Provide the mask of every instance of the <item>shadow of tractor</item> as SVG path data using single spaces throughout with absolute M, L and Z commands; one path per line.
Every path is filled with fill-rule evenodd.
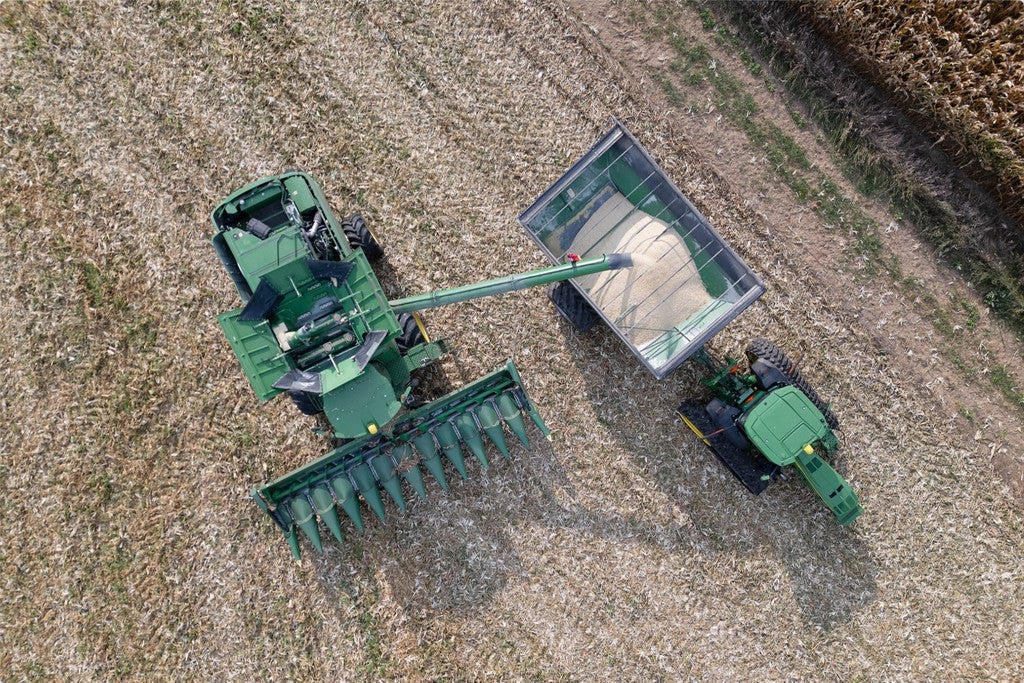
M 581 339 L 566 326 L 570 350 L 586 382 L 586 391 L 592 404 L 599 407 L 599 420 L 622 449 L 630 453 L 652 483 L 685 510 L 689 524 L 679 530 L 680 547 L 704 554 L 706 559 L 743 557 L 774 560 L 785 567 L 789 586 L 771 586 L 765 590 L 790 589 L 806 624 L 828 629 L 874 601 L 877 594 L 875 561 L 855 526 L 844 529 L 794 470 L 759 496 L 752 496 L 705 445 L 673 414 L 681 399 L 704 398 L 703 368 L 694 363 L 684 364 L 667 379 L 659 382 L 642 370 L 615 336 L 607 329 Z M 637 415 L 647 416 L 643 430 L 636 429 Z M 628 393 L 613 390 L 620 386 L 631 386 Z
M 390 505 L 386 524 L 368 515 L 365 535 L 349 534 L 344 545 L 327 543 L 323 554 L 307 553 L 328 596 L 351 591 L 350 577 L 385 591 L 404 609 L 418 614 L 424 610 L 472 614 L 483 610 L 510 579 L 526 575 L 516 535 L 524 523 L 622 544 L 654 546 L 664 552 L 682 554 L 705 566 L 741 566 L 744 559 L 780 564 L 788 580 L 758 587 L 750 601 L 767 591 L 791 591 L 805 624 L 828 630 L 872 602 L 876 597 L 875 562 L 855 529 L 843 529 L 798 476 L 772 485 L 762 496 L 752 496 L 674 416 L 673 409 L 682 398 L 698 394 L 699 369 L 686 365 L 660 383 L 642 369 L 609 331 L 570 341 L 569 348 L 586 382 L 580 409 L 591 409 L 607 435 L 631 457 L 642 478 L 681 510 L 686 520 L 670 530 L 643 515 L 643 501 L 625 501 L 616 509 L 634 508 L 637 515 L 620 514 L 609 508 L 593 509 L 583 505 L 554 448 L 534 429 L 530 430 L 531 450 L 515 444 L 510 463 L 496 453 L 487 472 L 475 464 L 464 482 L 451 472 L 448 493 L 431 481 L 426 502 L 413 498 L 405 515 Z M 570 424 L 564 437 L 569 445 L 577 441 Z M 340 577 L 338 566 L 346 566 L 349 578 Z

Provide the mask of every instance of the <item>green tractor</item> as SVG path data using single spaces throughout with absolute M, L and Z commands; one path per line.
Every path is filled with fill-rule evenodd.
M 322 549 L 318 518 L 338 541 L 343 539 L 340 510 L 362 531 L 359 497 L 383 520 L 385 512 L 381 491 L 403 510 L 405 505 L 400 479 L 422 498 L 427 497 L 423 474 L 428 473 L 447 489 L 442 455 L 464 479 L 467 475 L 464 448 L 486 469 L 489 463 L 484 445 L 485 436 L 507 459 L 509 453 L 504 427 L 528 447 L 525 414 L 546 437 L 549 433 L 511 361 L 484 377 L 429 403 L 414 394 L 417 372 L 440 359 L 448 350 L 443 340 L 430 340 L 416 311 L 631 266 L 629 255 L 609 254 L 457 288 L 388 302 L 369 262 L 382 256 L 381 248 L 358 213 L 338 222 L 317 183 L 304 173 L 291 172 L 258 181 L 231 194 L 212 211 L 213 245 L 245 305 L 217 317 L 257 397 L 264 401 L 286 392 L 303 414 L 324 416 L 337 447 L 317 460 L 253 491 L 254 500 L 282 530 L 296 560 L 300 560 L 299 531 L 318 549 Z
M 617 122 L 597 143 L 519 217 L 519 222 L 553 264 L 560 262 L 569 251 L 585 257 L 604 251 L 628 251 L 634 257 L 634 268 L 561 282 L 550 293 L 557 309 L 580 333 L 602 321 L 656 378 L 662 379 L 689 358 L 704 365 L 710 373 L 705 382 L 717 397 L 706 406 L 685 401 L 678 414 L 754 495 L 759 494 L 788 467 L 795 467 L 844 525 L 849 525 L 863 510 L 850 486 L 819 456 L 832 454 L 837 449 L 837 420 L 784 354 L 764 339 L 754 340 L 747 349 L 751 371 L 742 373 L 736 361 L 718 362 L 705 349 L 705 344 L 765 292 L 765 286 L 674 184 L 622 122 Z
M 825 503 L 843 526 L 849 526 L 863 511 L 853 489 L 820 455 L 833 455 L 839 445 L 834 430 L 839 428 L 838 419 L 803 377 L 794 363 L 771 342 L 758 337 L 746 349 L 750 371 L 743 371 L 736 359 L 727 358 L 724 365 L 703 350 L 695 358 L 713 373 L 704 381 L 716 396 L 705 405 L 685 400 L 678 408 L 678 416 L 721 460 L 752 494 L 758 495 L 788 467 L 793 467 Z

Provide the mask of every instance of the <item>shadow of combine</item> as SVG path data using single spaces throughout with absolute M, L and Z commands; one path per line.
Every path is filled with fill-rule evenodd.
M 308 553 L 329 599 L 356 595 L 352 577 L 383 590 L 407 612 L 440 611 L 468 615 L 480 613 L 511 578 L 526 575 L 515 534 L 524 522 L 553 530 L 567 529 L 613 542 L 646 545 L 692 557 L 702 564 L 737 566 L 736 558 L 773 561 L 782 565 L 789 580 L 759 587 L 757 595 L 738 595 L 736 600 L 756 600 L 763 591 L 791 591 L 805 624 L 826 630 L 846 621 L 876 598 L 875 563 L 855 530 L 843 529 L 798 476 L 772 485 L 762 496 L 752 496 L 674 416 L 673 409 L 682 398 L 699 394 L 699 369 L 686 365 L 661 383 L 646 373 L 608 330 L 580 338 L 565 327 L 572 358 L 586 379 L 585 398 L 595 409 L 598 421 L 621 448 L 630 453 L 646 479 L 680 509 L 687 521 L 673 529 L 647 520 L 573 505 L 578 497 L 555 452 L 534 428 L 530 430 L 531 449 L 514 445 L 509 462 L 496 455 L 487 471 L 474 464 L 465 482 L 452 473 L 447 493 L 432 481 L 426 501 L 411 499 L 405 515 L 390 506 L 385 524 L 368 515 L 365 534 L 349 534 L 344 545 L 326 543 L 324 554 Z
M 305 553 L 314 563 L 318 578 L 329 598 L 340 598 L 342 592 L 352 597 L 351 574 L 356 574 L 365 581 L 385 586 L 391 597 L 406 610 L 416 613 L 422 610 L 471 613 L 484 609 L 494 594 L 503 588 L 511 576 L 521 576 L 524 570 L 514 542 L 515 529 L 524 518 L 534 520 L 556 507 L 551 491 L 566 480 L 550 446 L 535 429 L 530 431 L 531 450 L 510 443 L 510 459 L 506 461 L 498 453 L 486 472 L 476 463 L 467 462 L 469 478 L 463 481 L 451 468 L 446 468 L 450 487 L 446 492 L 434 481 L 429 482 L 427 500 L 412 499 L 405 514 L 390 505 L 386 522 L 365 515 L 366 533 L 347 536 L 345 544 L 325 543 L 325 553 Z M 338 566 L 348 566 L 348 577 L 339 576 Z

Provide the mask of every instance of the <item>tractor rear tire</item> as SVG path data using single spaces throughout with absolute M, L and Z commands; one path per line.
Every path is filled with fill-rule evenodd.
M 746 350 L 746 354 L 750 363 L 760 360 L 773 366 L 777 369 L 797 388 L 821 411 L 829 427 L 833 430 L 840 430 L 839 422 L 828 406 L 806 380 L 792 361 L 774 344 L 765 338 L 756 338 L 751 341 Z
M 383 255 L 383 251 L 379 244 L 369 230 L 362 215 L 358 213 L 354 213 L 344 219 L 342 223 L 342 229 L 352 249 L 361 248 L 370 262 L 378 261 Z
M 427 341 L 412 313 L 403 313 L 398 315 L 398 321 L 402 329 L 402 334 L 395 340 L 402 355 L 406 354 L 408 350 Z
M 563 317 L 580 333 L 584 333 L 590 330 L 600 321 L 600 317 L 587 301 L 569 281 L 562 281 L 553 286 L 547 294 L 559 313 Z
M 323 403 L 321 397 L 311 393 L 303 391 L 289 391 L 288 394 L 298 410 L 305 415 L 311 416 L 315 416 L 323 413 Z

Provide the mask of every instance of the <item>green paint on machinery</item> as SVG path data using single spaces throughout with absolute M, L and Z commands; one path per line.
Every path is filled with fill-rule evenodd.
M 766 291 L 763 283 L 683 194 L 624 125 L 616 120 L 610 130 L 519 217 L 519 222 L 553 264 L 561 261 L 569 249 L 586 248 L 599 242 L 588 238 L 595 229 L 620 236 L 620 244 L 635 244 L 636 268 L 598 280 L 591 278 L 562 283 L 549 292 L 558 311 L 581 333 L 603 321 L 658 380 L 663 378 L 689 358 L 701 363 L 711 372 L 706 382 L 717 397 L 707 405 L 684 401 L 678 413 L 753 494 L 759 494 L 786 468 L 794 467 L 826 503 L 841 523 L 848 526 L 863 511 L 851 487 L 820 456 L 832 454 L 838 446 L 835 417 L 784 354 L 763 338 L 749 345 L 750 372 L 742 372 L 732 359 L 722 365 L 703 346 Z M 630 297 L 627 305 L 607 296 L 610 277 L 629 281 L 624 291 L 647 292 Z M 647 232 L 653 223 L 660 232 Z
M 318 460 L 253 491 L 253 498 L 281 529 L 298 561 L 300 530 L 318 550 L 322 545 L 318 519 L 340 541 L 342 537 L 340 510 L 361 530 L 360 498 L 383 520 L 385 512 L 381 491 L 403 510 L 405 506 L 400 480 L 425 498 L 424 472 L 447 489 L 442 457 L 464 478 L 467 474 L 463 447 L 487 469 L 485 438 L 508 458 L 505 426 L 526 446 L 525 414 L 545 436 L 548 432 L 511 361 L 489 375 L 423 406 L 413 394 L 415 372 L 439 360 L 448 350 L 443 340 L 429 340 L 416 311 L 632 266 L 630 255 L 611 254 L 389 302 L 369 262 L 383 252 L 358 213 L 338 222 L 320 188 L 306 173 L 293 172 L 263 179 L 231 194 L 210 213 L 215 232 L 211 241 L 245 305 L 217 317 L 250 384 L 261 401 L 287 392 L 302 413 L 325 415 L 335 439 L 350 440 Z
M 849 485 L 820 455 L 833 455 L 839 444 L 833 429 L 838 429 L 838 421 L 788 357 L 771 342 L 758 337 L 747 347 L 749 371 L 741 370 L 739 362 L 728 357 L 723 365 L 705 351 L 695 357 L 714 374 L 704 382 L 717 396 L 708 403 L 683 402 L 677 410 L 681 419 L 722 461 L 737 478 L 755 495 L 759 494 L 788 467 L 793 467 L 825 503 L 843 526 L 848 526 L 863 512 L 856 494 Z
M 823 459 L 836 451 L 838 421 L 786 356 L 771 343 L 758 338 L 747 348 L 748 371 L 731 359 L 716 361 L 704 346 L 766 291 L 763 283 L 675 185 L 625 126 L 615 120 L 612 129 L 519 216 L 519 222 L 553 265 L 547 268 L 450 289 L 388 301 L 371 266 L 384 253 L 358 213 L 338 221 L 320 188 L 306 173 L 293 172 L 262 179 L 229 195 L 212 211 L 213 244 L 244 305 L 217 317 L 244 372 L 260 401 L 286 392 L 305 415 L 323 415 L 339 445 L 324 456 L 253 491 L 253 499 L 279 527 L 298 561 L 301 536 L 320 550 L 324 529 L 341 542 L 346 524 L 363 530 L 363 504 L 384 520 L 387 499 L 404 511 L 407 490 L 425 498 L 428 478 L 447 490 L 449 471 L 467 477 L 467 455 L 487 469 L 489 443 L 508 458 L 507 430 L 527 447 L 527 418 L 546 436 L 548 431 L 511 361 L 484 377 L 425 404 L 414 393 L 418 371 L 438 361 L 448 351 L 445 342 L 428 338 L 417 311 L 548 283 L 555 309 L 581 333 L 602 321 L 658 380 L 691 358 L 710 370 L 705 383 L 716 396 L 709 403 L 683 402 L 678 415 L 754 495 L 789 469 L 796 469 L 843 525 L 850 525 L 863 511 L 848 483 Z

